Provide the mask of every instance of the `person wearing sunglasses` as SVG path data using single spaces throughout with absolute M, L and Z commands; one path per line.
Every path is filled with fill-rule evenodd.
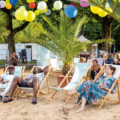
M 9 66 L 8 69 L 8 73 L 4 74 L 0 76 L 0 88 L 7 88 L 3 91 L 5 92 L 2 92 L 1 96 L 0 94 L 0 102 L 1 102 L 3 97 L 5 97 L 5 95 L 9 92 L 8 89 L 8 87 L 9 89 L 11 85 L 14 77 L 15 67 L 13 66 Z

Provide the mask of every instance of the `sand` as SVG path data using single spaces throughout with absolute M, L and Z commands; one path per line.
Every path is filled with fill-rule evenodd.
M 85 110 L 85 111 L 76 114 L 74 111 L 78 110 L 80 106 L 78 106 L 74 103 L 77 101 L 77 96 L 73 96 L 70 100 L 66 106 L 66 107 L 70 109 L 68 116 L 64 115 L 63 113 L 59 112 L 59 109 L 63 107 L 64 103 L 66 100 L 68 96 L 66 93 L 67 92 L 58 92 L 50 103 L 48 100 L 54 91 L 52 90 L 51 89 L 51 94 L 47 95 L 45 95 L 39 94 L 38 98 L 38 102 L 36 105 L 32 105 L 31 102 L 32 98 L 32 94 L 29 94 L 26 99 L 25 95 L 20 94 L 20 95 L 17 99 L 12 102 L 6 104 L 1 102 L 0 105 L 0 120 L 120 120 L 120 105 L 110 102 L 107 101 L 100 111 L 97 111 L 98 106 L 99 108 L 100 102 L 100 101 L 92 105 L 87 106 Z M 49 82 L 50 86 L 57 86 L 57 82 L 55 77 L 53 76 L 49 76 Z M 110 98 L 117 100 L 117 91 L 115 94 L 111 95 L 110 94 Z M 43 88 L 44 91 L 47 91 L 47 86 L 45 83 L 45 85 Z M 24 77 L 30 72 L 26 71 L 25 71 Z

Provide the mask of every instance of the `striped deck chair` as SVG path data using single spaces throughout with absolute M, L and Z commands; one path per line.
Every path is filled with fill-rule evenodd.
M 52 99 L 58 90 L 60 91 L 64 90 L 65 92 L 67 90 L 72 91 L 77 89 L 79 85 L 86 81 L 86 75 L 91 66 L 91 64 L 87 63 L 77 63 L 73 64 L 71 68 L 60 84 L 58 87 L 50 87 L 50 88 L 55 90 L 54 94 L 51 96 L 50 100 L 52 100 Z M 68 79 L 69 72 L 70 73 L 73 69 L 75 65 L 75 69 L 74 74 L 71 81 L 70 80 L 70 84 L 69 82 L 68 85 L 63 88 L 60 88 L 63 83 L 66 79 Z M 72 96 L 69 96 L 65 103 L 66 105 L 67 103 L 71 97 Z
M 48 59 L 49 62 L 51 67 L 52 67 L 52 70 L 55 76 L 55 72 L 61 71 L 62 67 L 58 59 Z
M 98 108 L 99 111 L 104 104 L 106 100 L 111 101 L 115 103 L 120 104 L 120 89 L 119 85 L 120 73 L 120 66 L 118 65 L 111 65 L 114 66 L 116 69 L 116 71 L 114 75 L 112 76 L 116 78 L 115 82 L 114 83 L 106 96 L 103 96 L 103 100 L 100 101 L 102 101 L 99 107 Z M 118 101 L 108 98 L 111 92 L 116 84 L 117 84 L 118 94 Z M 99 77 L 103 74 L 103 70 L 104 72 L 106 65 L 107 67 L 107 64 L 105 64 L 104 65 L 96 77 L 94 81 L 95 82 L 96 82 L 98 77 Z M 81 101 L 80 103 L 77 105 L 80 105 Z M 108 64 L 108 66 L 109 65 L 111 64 Z M 104 74 L 105 76 L 105 73 Z
M 50 70 L 45 77 L 37 93 L 37 97 L 39 94 L 46 94 L 44 95 L 50 94 L 50 90 L 49 85 L 48 77 L 50 73 Z M 27 97 L 27 93 L 33 93 L 33 88 L 19 87 L 15 88 L 17 89 L 17 92 L 15 94 L 14 99 L 16 95 L 16 100 L 21 92 L 22 93 L 24 94 L 25 93 Z M 42 91 L 42 88 L 46 80 L 48 88 L 48 92 L 46 92 Z
M 14 76 L 18 76 L 18 77 L 21 77 L 23 79 L 23 74 L 25 69 L 25 66 L 15 66 L 15 72 L 14 72 Z M 3 92 L 6 88 L 0 88 L 0 91 Z M 7 69 L 8 67 L 6 69 L 6 73 L 7 73 Z M 14 96 L 14 95 L 13 95 Z M 14 98 L 14 97 L 13 98 Z

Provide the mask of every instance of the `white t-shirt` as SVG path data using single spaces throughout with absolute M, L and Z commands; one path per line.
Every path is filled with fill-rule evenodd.
M 39 89 L 40 87 L 40 86 L 43 81 L 45 77 L 45 76 L 44 72 L 36 74 L 31 74 L 27 75 L 26 79 L 27 77 L 28 79 L 28 81 L 31 82 L 33 81 L 33 77 L 38 77 L 39 81 Z
M 14 77 L 15 76 L 8 73 L 6 74 L 4 74 L 0 76 L 1 78 L 2 76 L 3 81 L 7 81 L 8 80 L 12 81 Z

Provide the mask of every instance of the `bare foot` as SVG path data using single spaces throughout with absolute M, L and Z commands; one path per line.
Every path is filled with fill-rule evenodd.
M 77 113 L 81 112 L 85 110 L 85 108 L 81 108 L 77 111 L 74 112 Z
M 74 94 L 73 90 L 72 92 L 67 91 L 67 93 L 69 96 L 73 96 Z

